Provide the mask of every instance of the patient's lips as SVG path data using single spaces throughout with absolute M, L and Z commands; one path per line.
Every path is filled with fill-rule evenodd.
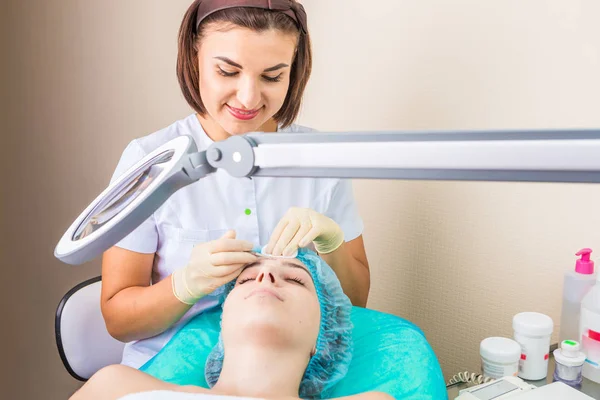
M 262 287 L 255 289 L 246 297 L 246 299 L 248 298 L 256 295 L 262 297 L 272 297 L 276 298 L 281 301 L 283 301 L 283 299 L 274 289 L 266 287 Z

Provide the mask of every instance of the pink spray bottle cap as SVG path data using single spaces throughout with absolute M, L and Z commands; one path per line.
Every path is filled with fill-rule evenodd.
M 582 257 L 576 261 L 576 265 L 575 270 L 577 273 L 584 274 L 594 274 L 594 261 L 590 260 L 590 254 L 592 253 L 592 249 L 588 248 L 584 248 L 579 251 L 576 255 Z

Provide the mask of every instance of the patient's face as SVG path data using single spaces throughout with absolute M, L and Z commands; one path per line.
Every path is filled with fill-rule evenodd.
M 320 325 L 320 308 L 312 277 L 302 262 L 296 259 L 273 259 L 260 257 L 256 263 L 248 265 L 239 276 L 233 289 L 226 299 L 223 311 L 222 330 L 225 349 L 230 340 L 255 340 L 259 344 L 263 341 L 271 346 L 296 346 L 309 355 L 316 342 Z

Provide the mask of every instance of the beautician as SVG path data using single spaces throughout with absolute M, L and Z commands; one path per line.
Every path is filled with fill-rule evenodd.
M 102 311 L 108 329 L 112 336 L 126 343 L 122 363 L 138 369 L 162 348 L 182 324 L 195 315 L 220 304 L 222 285 L 237 278 L 245 264 L 255 261 L 256 257 L 251 250 L 259 245 L 266 245 L 265 251 L 273 255 L 290 255 L 299 247 L 313 246 L 336 273 L 346 294 L 354 305 L 366 306 L 370 282 L 369 268 L 362 238 L 363 224 L 357 210 L 350 181 L 334 179 L 290 178 L 266 178 L 240 179 L 219 171 L 175 193 L 149 218 L 129 235 L 104 254 L 102 264 Z M 177 74 L 183 95 L 195 113 L 155 133 L 132 141 L 124 151 L 113 176 L 113 180 L 150 152 L 179 135 L 191 135 L 200 151 L 206 149 L 211 143 L 251 132 L 306 132 L 311 130 L 294 124 L 311 70 L 311 48 L 304 8 L 293 0 L 195 0 L 189 8 L 181 24 L 178 45 Z M 336 65 L 328 73 L 335 74 Z

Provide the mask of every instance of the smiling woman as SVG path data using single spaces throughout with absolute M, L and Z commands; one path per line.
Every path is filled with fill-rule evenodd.
M 236 29 L 213 22 L 206 25 L 201 35 L 206 35 L 198 44 L 200 92 L 204 94 L 202 100 L 206 112 L 199 115 L 202 125 L 211 132 L 210 137 L 214 140 L 224 139 L 230 135 L 244 133 L 249 131 L 276 131 L 276 124 L 269 120 L 284 104 L 290 82 L 290 69 L 293 59 L 297 42 L 297 34 L 282 34 L 278 31 L 271 29 L 260 32 Z M 265 57 L 256 57 L 255 54 L 265 54 Z M 267 47 L 278 51 L 267 51 Z
M 347 373 L 352 357 L 352 340 L 351 305 L 333 271 L 323 260 L 310 250 L 301 249 L 296 259 L 262 258 L 246 266 L 235 282 L 227 285 L 219 340 L 206 362 L 206 380 L 212 389 L 206 389 L 194 386 L 178 386 L 160 381 L 140 371 L 121 366 L 112 366 L 99 371 L 72 399 L 100 398 L 105 399 L 146 399 L 155 398 L 151 391 L 165 391 L 163 398 L 173 398 L 175 392 L 197 393 L 198 399 L 214 396 L 229 396 L 280 399 L 319 398 L 323 392 L 341 380 Z M 379 392 L 367 392 L 347 397 L 349 399 L 391 399 L 389 395 Z
M 266 19 L 262 18 L 261 11 L 249 5 L 215 11 L 208 2 L 200 3 L 198 10 L 191 8 L 180 33 L 180 50 L 178 66 L 178 75 L 183 92 L 189 104 L 197 111 L 203 125 L 213 140 L 221 140 L 231 135 L 255 131 L 272 132 L 277 130 L 276 119 L 284 128 L 297 117 L 303 91 L 310 76 L 312 62 L 309 36 L 306 32 L 306 17 L 301 7 L 296 6 L 297 12 L 273 13 Z M 189 34 L 190 29 L 195 33 L 195 37 Z M 290 1 L 283 3 L 296 4 Z
M 257 117 L 264 106 L 262 105 L 254 107 L 245 105 L 256 104 L 252 96 L 254 95 L 253 88 L 243 88 L 243 96 L 237 98 L 240 103 L 244 103 L 242 108 L 235 107 L 228 103 L 225 103 L 227 110 L 236 118 L 243 121 L 250 121 Z M 288 71 L 280 71 L 289 67 L 289 64 L 281 63 L 280 64 L 264 69 L 260 75 L 263 80 L 267 82 L 274 83 L 280 82 L 284 77 L 289 77 Z M 239 77 L 240 73 L 245 73 L 243 66 L 226 57 L 218 56 L 214 58 L 223 62 L 234 69 L 230 72 L 227 71 L 232 68 L 218 66 L 218 73 L 226 78 Z M 268 74 L 270 73 L 277 73 L 275 74 Z
M 202 312 L 220 306 L 223 285 L 236 279 L 244 265 L 256 260 L 251 251 L 254 245 L 266 243 L 273 256 L 291 255 L 299 247 L 313 246 L 335 271 L 346 294 L 355 305 L 366 306 L 370 277 L 362 236 L 363 224 L 356 207 L 351 182 L 346 180 L 305 178 L 271 178 L 239 179 L 224 173 L 216 173 L 177 192 L 131 233 L 104 254 L 102 266 L 102 311 L 108 332 L 119 341 L 127 342 L 121 363 L 138 369 L 159 352 L 183 325 Z M 195 113 L 149 135 L 132 140 L 125 150 L 113 175 L 113 182 L 139 160 L 178 136 L 191 136 L 199 153 L 227 137 L 255 132 L 302 133 L 312 129 L 295 124 L 312 66 L 311 45 L 306 15 L 302 6 L 294 0 L 196 0 L 189 7 L 182 20 L 178 39 L 177 76 L 183 95 Z

